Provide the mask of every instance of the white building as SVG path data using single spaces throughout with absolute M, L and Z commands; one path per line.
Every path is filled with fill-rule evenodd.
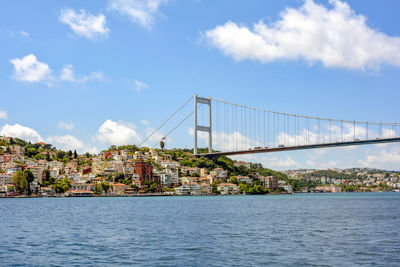
M 239 188 L 236 184 L 228 183 L 220 183 L 222 184 L 218 184 L 217 189 L 220 193 L 222 195 L 235 194 L 239 194 Z

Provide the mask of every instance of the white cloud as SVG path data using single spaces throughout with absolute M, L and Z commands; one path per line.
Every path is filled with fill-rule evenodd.
M 62 70 L 61 75 L 61 80 L 74 82 L 75 80 L 74 74 L 73 72 L 73 68 L 71 64 L 68 64 L 70 65 L 66 65 Z
M 108 36 L 109 29 L 106 25 L 106 19 L 103 14 L 95 15 L 88 13 L 83 9 L 76 12 L 72 9 L 68 8 L 61 10 L 60 21 L 64 23 L 69 25 L 74 32 L 78 35 L 85 37 L 89 39 L 96 39 L 100 37 Z
M 274 169 L 281 169 L 279 170 L 290 168 L 295 168 L 300 166 L 300 164 L 294 160 L 289 156 L 284 157 L 280 158 L 276 157 L 261 157 L 260 160 L 263 166 L 267 168 Z
M 157 148 L 158 144 L 164 136 L 165 135 L 161 132 L 155 132 L 154 135 L 153 133 L 155 129 L 151 127 L 147 127 L 145 131 L 146 133 L 146 137 L 151 135 L 152 133 L 153 135 L 143 144 L 145 146 L 152 147 L 155 145 Z M 168 137 L 164 142 L 169 145 L 173 143 L 173 141 L 172 137 Z
M 3 110 L 0 110 L 0 119 L 8 120 L 6 119 L 8 119 L 8 115 L 7 111 Z
M 82 77 L 77 80 L 78 83 L 84 83 L 88 81 L 105 81 L 106 79 L 103 73 L 101 72 L 93 72 L 88 75 L 86 75 Z
M 73 65 L 69 64 L 62 69 L 60 77 L 61 80 L 64 81 L 79 83 L 81 84 L 89 81 L 93 81 L 97 80 L 100 81 L 104 81 L 105 79 L 104 74 L 101 72 L 92 72 L 91 74 L 79 77 L 76 77 L 73 70 Z
M 93 147 L 86 146 L 84 143 L 75 137 L 71 135 L 66 135 L 62 136 L 51 136 L 47 138 L 47 142 L 51 144 L 59 149 L 64 150 L 76 150 L 80 153 L 87 153 L 85 152 L 94 153 L 98 153 L 98 152 L 97 148 Z
M 392 170 L 399 170 L 400 168 L 400 154 L 397 150 L 389 151 L 385 149 L 375 152 L 370 151 L 368 155 L 363 159 L 358 161 L 361 166 L 378 168 Z
M 31 128 L 23 126 L 19 124 L 9 125 L 10 124 L 6 124 L 1 128 L 0 135 L 19 138 L 28 141 L 35 143 L 43 141 L 43 139 L 38 132 Z
M 121 121 L 115 122 L 109 119 L 104 122 L 98 129 L 98 133 L 95 139 L 102 142 L 111 144 L 116 145 L 135 144 L 139 143 L 141 139 L 136 130 L 136 126 L 134 124 L 128 123 Z
M 138 80 L 135 80 L 134 83 L 134 87 L 135 91 L 139 93 L 143 90 L 148 89 L 150 89 L 150 86 L 149 86 L 143 82 Z
M 21 30 L 20 32 L 19 32 L 21 36 L 25 37 L 29 37 L 29 33 L 26 32 Z
M 155 17 L 159 12 L 159 7 L 164 4 L 168 3 L 168 0 L 111 0 L 109 6 L 110 9 L 115 10 L 124 15 L 128 16 L 132 22 L 137 23 L 145 28 L 150 29 L 154 23 Z
M 37 82 L 46 80 L 50 78 L 50 74 L 52 70 L 51 70 L 47 64 L 42 62 L 38 61 L 34 54 L 30 54 L 20 59 L 20 58 L 11 59 L 10 62 L 14 65 L 15 73 L 14 78 L 19 81 L 33 82 Z
M 330 9 L 311 0 L 305 0 L 305 2 L 299 9 L 287 8 L 280 14 L 281 19 L 272 24 L 268 25 L 261 21 L 254 24 L 252 28 L 229 21 L 204 33 L 204 37 L 214 46 L 227 55 L 232 57 L 237 61 L 248 59 L 268 63 L 279 59 L 292 60 L 302 59 L 311 63 L 320 62 L 326 67 L 335 67 L 353 69 L 379 68 L 383 64 L 400 66 L 400 37 L 391 37 L 375 29 L 370 28 L 366 23 L 366 17 L 355 13 L 348 4 L 339 0 L 332 0 L 328 2 L 332 5 Z
M 144 126 L 149 126 L 150 124 L 150 122 L 146 120 L 141 120 L 141 124 L 146 125 Z
M 57 126 L 59 128 L 64 129 L 70 131 L 74 129 L 74 124 L 71 122 L 60 121 Z

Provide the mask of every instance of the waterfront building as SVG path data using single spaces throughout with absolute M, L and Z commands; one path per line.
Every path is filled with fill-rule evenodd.
M 176 196 L 177 195 L 189 195 L 190 193 L 190 188 L 186 185 L 182 185 L 182 186 L 174 188 Z
M 120 183 L 112 183 L 111 186 L 111 192 L 118 195 L 123 194 L 125 190 L 128 186 L 124 184 Z
M 220 193 L 221 195 L 234 194 L 239 194 L 239 188 L 236 184 L 228 183 L 220 183 L 222 184 L 218 184 L 217 189 Z
M 274 176 L 267 176 L 265 177 L 260 177 L 260 179 L 263 183 L 264 187 L 269 189 L 272 190 L 277 190 L 278 186 L 278 178 Z

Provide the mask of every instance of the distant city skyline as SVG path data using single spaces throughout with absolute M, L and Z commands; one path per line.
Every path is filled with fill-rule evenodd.
M 92 2 L 70 1 L 3 1 L 0 11 L 0 38 L 3 48 L 0 54 L 1 103 L 0 108 L 0 135 L 12 136 L 34 142 L 44 141 L 64 150 L 97 153 L 111 145 L 138 144 L 193 94 L 224 99 L 237 103 L 282 112 L 341 119 L 395 122 L 400 119 L 398 80 L 400 76 L 400 20 L 397 13 L 400 3 L 394 0 L 385 1 L 384 5 L 375 1 L 305 0 L 264 1 L 144 0 L 106 0 Z M 395 144 L 378 145 L 286 152 L 259 155 L 235 156 L 236 160 L 260 162 L 267 168 L 280 170 L 296 168 L 336 168 L 367 167 L 394 170 L 400 170 L 400 144 Z M 166 140 L 166 148 L 179 147 L 193 148 L 192 130 L 193 121 L 189 120 Z M 174 126 L 173 121 L 145 143 L 151 147 Z M 180 113 L 179 121 L 192 106 Z

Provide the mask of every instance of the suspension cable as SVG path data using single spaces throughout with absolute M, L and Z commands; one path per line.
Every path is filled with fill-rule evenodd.
M 147 137 L 140 143 L 139 147 L 140 147 L 150 138 L 159 130 L 173 117 L 184 107 L 192 100 L 193 96 L 192 96 L 179 108 L 165 121 L 155 130 Z

